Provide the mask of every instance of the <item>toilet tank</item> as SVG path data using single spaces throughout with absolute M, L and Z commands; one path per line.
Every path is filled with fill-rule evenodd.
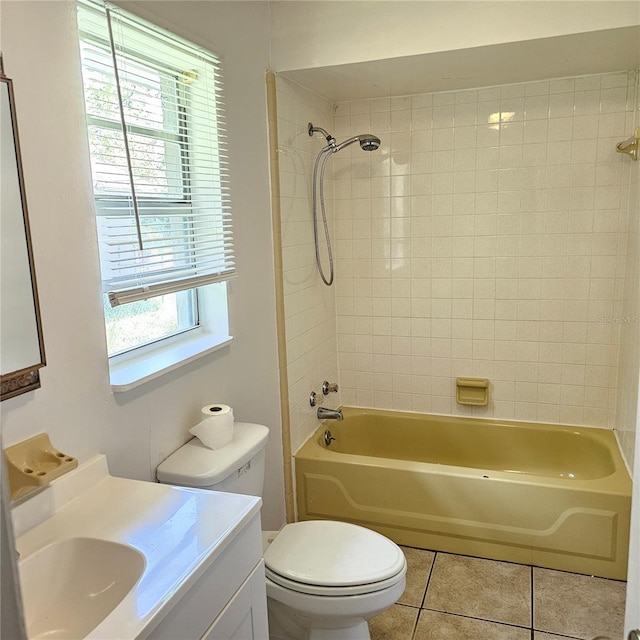
M 220 449 L 213 450 L 202 444 L 198 438 L 194 438 L 174 452 L 157 467 L 156 473 L 158 481 L 162 483 L 249 495 L 262 496 L 265 467 L 265 450 L 268 439 L 269 431 L 266 426 L 251 423 L 235 422 L 233 439 L 230 444 Z

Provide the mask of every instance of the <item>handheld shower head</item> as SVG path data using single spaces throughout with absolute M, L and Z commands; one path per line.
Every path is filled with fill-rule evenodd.
M 362 150 L 367 151 L 374 151 L 378 149 L 382 141 L 377 137 L 370 134 L 366 134 L 359 136 L 359 143 Z
M 373 151 L 378 149 L 382 141 L 377 137 L 371 134 L 359 134 L 361 135 L 354 136 L 336 145 L 335 152 L 339 151 L 353 143 L 358 141 L 362 150 L 367 151 Z
M 310 121 L 307 126 L 308 135 L 312 137 L 315 133 L 319 133 L 325 137 L 327 144 L 319 152 L 316 158 L 313 173 L 312 199 L 314 240 L 316 263 L 321 280 L 326 286 L 331 286 L 334 280 L 333 256 L 325 209 L 323 190 L 323 182 L 326 163 L 331 156 L 345 147 L 357 141 L 363 151 L 373 151 L 379 148 L 381 141 L 378 137 L 371 134 L 363 134 L 349 138 L 338 145 L 334 137 L 321 127 L 315 127 Z M 325 275 L 320 254 L 318 226 L 318 209 L 320 210 L 326 244 L 326 251 L 329 263 L 329 277 Z M 320 167 L 320 171 L 318 181 L 318 171 Z
M 324 136 L 328 143 L 327 147 L 323 151 L 328 151 L 337 152 L 355 142 L 359 142 L 361 149 L 365 151 L 376 151 L 379 147 L 382 141 L 377 136 L 370 134 L 361 134 L 350 138 L 337 145 L 335 138 L 324 129 L 316 126 L 309 122 L 307 127 L 308 135 L 312 136 L 316 133 L 320 133 Z

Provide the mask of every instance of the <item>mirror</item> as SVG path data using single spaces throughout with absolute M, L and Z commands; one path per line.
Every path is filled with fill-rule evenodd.
M 45 365 L 45 359 L 25 194 L 15 110 L 12 81 L 5 76 L 0 55 L 0 227 L 0 375 L 1 392 L 0 401 L 40 387 L 39 369 Z

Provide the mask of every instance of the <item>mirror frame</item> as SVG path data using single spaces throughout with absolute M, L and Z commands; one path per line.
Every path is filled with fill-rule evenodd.
M 40 382 L 39 369 L 46 365 L 42 327 L 38 296 L 31 238 L 22 165 L 12 80 L 5 75 L 2 59 L 2 55 L 0 52 L 0 82 L 7 85 L 10 112 L 19 186 L 26 243 L 27 255 L 30 273 L 35 315 L 39 346 L 40 361 L 19 370 L 7 373 L 0 373 L 0 401 L 37 389 L 41 386 Z

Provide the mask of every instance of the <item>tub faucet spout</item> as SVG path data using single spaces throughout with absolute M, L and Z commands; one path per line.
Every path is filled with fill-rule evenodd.
M 343 420 L 343 415 L 341 410 L 339 409 L 336 410 L 330 409 L 320 406 L 317 410 L 317 416 L 319 420 L 329 419 L 341 421 Z

